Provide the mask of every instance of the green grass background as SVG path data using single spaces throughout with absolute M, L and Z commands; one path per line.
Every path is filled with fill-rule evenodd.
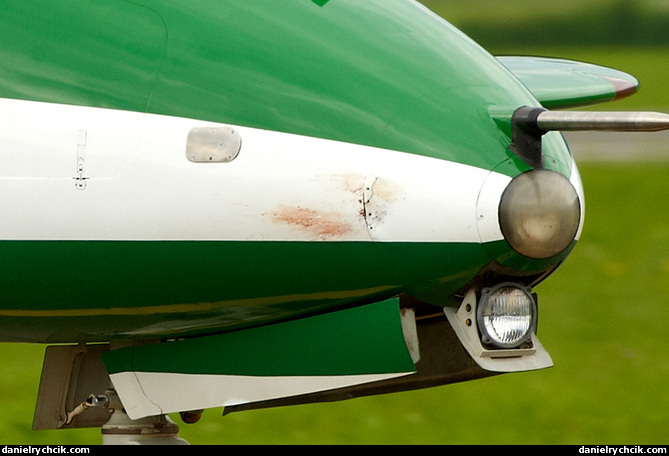
M 331 404 L 317 404 L 239 413 L 221 417 L 222 410 L 208 410 L 197 425 L 180 424 L 182 437 L 195 444 L 654 444 L 669 445 L 669 332 L 669 160 L 616 162 L 581 162 L 579 166 L 586 193 L 586 224 L 580 243 L 565 264 L 547 281 L 538 287 L 542 315 L 539 336 L 553 358 L 555 367 L 543 371 L 513 374 L 426 390 L 372 397 Z M 642 91 L 630 99 L 598 107 L 602 109 L 664 109 L 668 112 L 669 28 L 653 28 L 669 15 L 669 3 L 664 0 L 603 0 L 599 2 L 533 0 L 501 1 L 427 0 L 423 1 L 477 39 L 495 54 L 545 55 L 583 60 L 617 68 L 635 75 L 642 82 Z M 31 431 L 31 424 L 44 348 L 40 346 L 0 344 L 0 444 L 99 444 L 100 430 Z M 621 13 L 640 26 L 623 26 L 633 34 L 625 38 L 615 20 Z M 534 29 L 535 40 L 527 40 L 527 29 Z

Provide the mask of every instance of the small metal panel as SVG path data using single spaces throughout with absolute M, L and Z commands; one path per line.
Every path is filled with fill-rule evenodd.
M 226 163 L 235 159 L 239 153 L 241 146 L 241 137 L 238 131 L 229 127 L 200 127 L 191 129 L 187 138 L 186 154 L 188 159 L 192 162 L 199 163 Z
M 92 394 L 100 395 L 110 389 L 112 385 L 108 374 L 102 362 L 101 354 L 109 350 L 109 344 L 95 344 L 91 345 L 66 345 L 50 346 L 46 349 L 39 388 L 33 423 L 33 430 L 49 430 L 63 428 L 79 428 L 100 427 L 110 419 L 110 410 L 103 407 L 92 407 L 85 412 L 75 417 L 71 423 L 67 424 L 68 412 L 72 411 Z

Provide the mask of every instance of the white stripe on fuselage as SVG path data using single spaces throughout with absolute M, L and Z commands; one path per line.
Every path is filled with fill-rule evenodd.
M 186 158 L 186 139 L 191 128 L 221 125 L 196 120 L 104 109 L 0 99 L 0 211 L 4 220 L 0 227 L 0 239 L 15 240 L 312 240 L 332 241 L 483 242 L 503 239 L 495 221 L 479 235 L 477 219 L 497 220 L 498 197 L 511 178 L 493 173 L 494 191 L 478 195 L 491 171 L 480 168 L 417 155 L 309 137 L 235 126 L 243 142 L 238 157 L 229 163 L 193 163 Z

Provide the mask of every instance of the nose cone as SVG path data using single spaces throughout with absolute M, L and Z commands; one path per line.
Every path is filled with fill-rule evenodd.
M 581 215 L 580 197 L 571 182 L 564 176 L 554 171 L 538 169 L 520 174 L 511 181 L 502 195 L 499 207 L 499 221 L 502 234 L 511 247 L 523 256 L 534 259 L 544 259 L 552 257 L 566 250 L 575 239 L 580 225 Z
M 556 266 L 566 258 L 573 248 L 581 233 L 585 213 L 584 194 L 580 176 L 576 165 L 562 136 L 558 133 L 550 133 L 544 137 L 543 148 L 545 166 L 541 169 L 519 166 L 517 160 L 511 159 L 503 162 L 491 172 L 482 187 L 477 204 L 477 224 L 481 240 L 490 255 L 497 263 L 515 270 L 530 271 L 545 271 Z

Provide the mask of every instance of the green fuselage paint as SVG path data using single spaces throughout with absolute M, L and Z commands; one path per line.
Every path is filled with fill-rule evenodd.
M 34 0 L 8 0 L 0 5 L 0 99 L 94 108 L 229 125 L 364 146 L 469 166 L 511 177 L 529 168 L 509 150 L 511 113 L 521 105 L 537 105 L 537 101 L 502 65 L 453 27 L 414 2 L 400 0 L 338 1 L 282 0 L 259 2 L 242 0 L 171 2 L 162 0 L 38 2 Z M 0 340 L 47 342 L 101 341 L 122 338 L 154 338 L 211 333 L 251 326 L 407 294 L 442 297 L 434 302 L 441 306 L 492 260 L 521 272 L 551 270 L 567 255 L 537 263 L 516 255 L 503 240 L 470 243 L 447 238 L 428 242 L 399 240 L 331 241 L 320 239 L 192 239 L 187 231 L 168 239 L 98 239 L 83 231 L 68 238 L 1 237 Z M 72 180 L 65 179 L 74 197 L 53 200 L 53 211 L 38 219 L 57 228 L 59 208 L 81 202 L 82 227 L 93 217 L 86 209 L 126 197 L 128 206 L 155 190 L 131 161 L 122 171 L 125 180 L 103 182 L 110 190 L 97 197 L 94 177 L 78 194 Z M 24 197 L 27 212 L 32 202 L 49 200 L 53 179 L 6 177 L 0 169 L 0 188 L 6 201 Z M 569 176 L 572 170 L 572 157 L 560 136 L 546 135 L 545 144 L 546 166 Z M 271 170 L 263 170 L 254 195 L 239 193 L 236 205 L 245 205 L 275 191 Z M 301 223 L 284 214 L 261 213 L 257 221 L 280 220 L 298 227 Z M 178 182 L 189 173 L 207 173 L 196 166 L 169 176 Z M 95 135 L 90 135 L 82 146 L 95 147 Z M 141 161 L 144 152 L 139 146 L 131 155 Z M 72 171 L 78 144 L 72 143 Z M 142 131 L 137 144 L 151 134 Z M 438 197 L 448 203 L 451 194 Z M 186 217 L 177 211 L 170 218 Z

